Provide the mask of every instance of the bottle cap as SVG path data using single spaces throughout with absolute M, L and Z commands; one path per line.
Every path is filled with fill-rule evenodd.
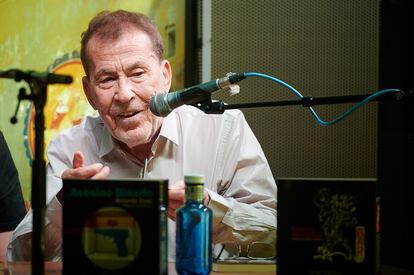
M 185 175 L 184 178 L 185 184 L 203 184 L 205 183 L 205 179 L 203 175 Z

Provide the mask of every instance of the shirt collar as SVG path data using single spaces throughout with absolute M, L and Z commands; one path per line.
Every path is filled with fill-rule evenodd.
M 85 127 L 86 129 L 94 132 L 94 135 L 97 141 L 98 149 L 98 154 L 101 158 L 109 153 L 114 149 L 115 145 L 115 143 L 109 131 L 100 117 L 94 117 L 92 118 L 88 118 L 86 121 Z
M 117 146 L 111 134 L 100 117 L 94 122 L 96 123 L 88 123 L 86 127 L 91 129 L 96 132 L 96 137 L 98 140 L 99 151 L 98 153 L 101 158 L 109 153 Z M 162 136 L 174 143 L 178 145 L 179 141 L 178 136 L 178 125 L 176 117 L 175 112 L 172 112 L 164 119 L 161 127 L 159 136 Z
M 178 131 L 177 114 L 176 116 L 175 111 L 173 111 L 166 117 L 165 117 L 162 125 L 160 130 L 160 134 L 159 135 L 164 137 L 177 145 L 179 144 Z

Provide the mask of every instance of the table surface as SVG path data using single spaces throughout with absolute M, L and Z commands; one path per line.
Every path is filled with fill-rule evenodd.
M 30 274 L 31 266 L 31 262 L 9 262 L 6 268 L 4 268 L 3 273 L 5 275 L 25 275 Z M 62 275 L 62 262 L 45 262 L 45 275 Z M 175 268 L 175 263 L 169 263 L 168 270 L 168 275 L 177 275 Z M 259 272 L 261 273 L 253 272 L 249 272 L 247 273 L 243 273 L 243 275 L 259 274 L 262 275 L 276 275 L 272 272 Z M 219 274 L 234 275 L 239 275 L 241 272 L 232 273 L 234 272 L 228 272 L 222 273 L 212 272 L 211 275 Z M 2 275 L 1 270 L 0 268 L 0 275 Z
M 25 275 L 30 274 L 31 264 L 30 262 L 15 262 L 11 263 L 8 263 L 7 268 L 3 263 L 3 266 L 0 262 L 0 275 Z M 381 275 L 413 275 L 414 271 L 391 266 L 383 265 Z M 62 275 L 62 263 L 58 262 L 45 262 L 45 275 Z M 243 275 L 250 275 L 254 274 L 267 275 L 276 275 L 272 272 L 251 272 L 247 273 L 243 273 Z M 169 275 L 177 275 L 174 263 L 169 263 Z M 235 273 L 231 272 L 220 273 L 216 272 L 212 272 L 211 275 L 223 274 L 228 275 L 240 275 L 240 272 Z

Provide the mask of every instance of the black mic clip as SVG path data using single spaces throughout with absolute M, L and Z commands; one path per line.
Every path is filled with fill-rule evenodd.
M 223 114 L 225 111 L 225 103 L 221 100 L 211 100 L 211 93 L 207 93 L 202 89 L 198 87 L 198 93 L 200 97 L 197 98 L 195 103 L 189 105 L 196 107 L 202 111 L 207 114 Z M 225 78 L 220 79 L 219 82 L 221 83 L 220 88 L 226 88 L 230 89 L 231 94 L 235 94 L 239 91 L 238 87 L 237 92 L 233 92 L 232 86 L 238 86 L 232 84 L 238 83 L 246 77 L 243 73 L 239 74 L 233 73 L 228 73 Z M 205 83 L 200 86 L 206 85 Z M 191 93 L 196 94 L 194 91 Z
M 18 111 L 22 100 L 32 100 L 34 99 L 34 95 L 32 94 L 28 94 L 26 93 L 26 89 L 23 87 L 22 86 L 19 90 L 18 101 L 15 110 L 14 114 L 10 119 L 10 123 L 15 124 L 16 124 L 18 120 L 17 117 Z
M 209 114 L 223 114 L 225 110 L 224 103 L 222 100 L 214 101 L 212 100 L 210 95 L 205 99 L 197 103 L 191 105 L 203 111 L 204 113 Z

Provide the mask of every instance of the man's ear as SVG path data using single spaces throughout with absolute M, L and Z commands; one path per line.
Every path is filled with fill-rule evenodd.
M 166 59 L 162 61 L 162 65 L 163 83 L 163 92 L 169 92 L 170 88 L 171 88 L 172 76 L 171 66 L 168 60 L 167 61 Z
M 94 97 L 91 92 L 89 85 L 89 80 L 87 76 L 83 76 L 82 81 L 83 89 L 85 93 L 87 99 L 89 103 L 95 110 L 97 109 L 96 106 L 94 99 Z

